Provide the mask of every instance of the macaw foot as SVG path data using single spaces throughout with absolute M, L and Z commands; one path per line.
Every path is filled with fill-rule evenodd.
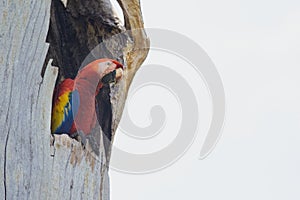
M 70 136 L 70 137 L 75 139 L 82 144 L 82 145 L 85 149 L 87 140 L 85 133 L 84 135 L 84 132 L 80 131 L 77 131 L 76 133 Z

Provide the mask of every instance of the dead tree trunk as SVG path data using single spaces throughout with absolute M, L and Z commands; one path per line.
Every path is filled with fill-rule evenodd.
M 22 1 L 12 0 L 0 2 L 0 92 L 1 96 L 0 105 L 0 168 L 0 199 L 109 199 L 109 184 L 107 163 L 110 156 L 110 149 L 116 129 L 120 120 L 129 87 L 134 75 L 146 57 L 148 52 L 147 47 L 149 42 L 143 30 L 143 24 L 139 0 L 118 0 L 123 11 L 125 20 L 125 28 L 114 15 L 109 0 L 53 0 L 51 5 L 51 0 L 34 0 Z M 54 144 L 50 131 L 51 110 L 53 90 L 57 77 L 74 77 L 78 69 L 88 61 L 99 58 L 99 56 L 115 58 L 124 63 L 127 67 L 124 78 L 117 87 L 107 88 L 97 97 L 101 105 L 109 105 L 109 109 L 100 114 L 102 118 L 99 122 L 102 128 L 100 141 L 96 141 L 99 152 L 84 150 L 79 142 L 66 136 L 56 136 Z M 114 34 L 125 33 L 110 42 L 103 44 L 107 51 L 97 54 L 89 54 L 97 45 Z M 128 29 L 142 29 L 128 34 Z M 108 147 L 105 153 L 104 142 Z M 109 133 L 111 138 L 105 139 Z M 55 67 L 50 65 L 52 60 Z M 109 95 L 109 99 L 104 99 Z

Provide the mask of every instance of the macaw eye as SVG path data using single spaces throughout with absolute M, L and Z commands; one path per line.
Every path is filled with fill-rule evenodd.
M 105 63 L 109 66 L 113 63 L 111 62 L 110 62 Z

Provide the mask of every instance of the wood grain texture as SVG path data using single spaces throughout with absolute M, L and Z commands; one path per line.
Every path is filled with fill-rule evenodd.
M 60 43 L 67 34 L 61 26 L 57 26 L 48 33 L 48 29 L 50 22 L 50 15 L 55 14 L 50 12 L 51 0 L 45 0 L 41 1 L 35 0 L 22 1 L 18 0 L 0 1 L 0 92 L 1 96 L 0 103 L 0 182 L 0 199 L 96 199 L 109 200 L 109 192 L 108 161 L 111 152 L 105 154 L 104 143 L 109 142 L 109 150 L 112 144 L 113 137 L 121 117 L 130 84 L 134 75 L 146 57 L 149 50 L 137 51 L 137 46 L 146 46 L 150 43 L 143 30 L 131 35 L 124 35 L 117 40 L 106 44 L 106 48 L 109 55 L 121 55 L 117 58 L 129 67 L 123 79 L 118 85 L 110 88 L 112 95 L 110 101 L 112 108 L 112 119 L 109 128 L 112 135 L 112 141 L 106 141 L 101 136 L 98 156 L 94 153 L 89 145 L 84 149 L 79 142 L 64 135 L 51 137 L 50 130 L 52 95 L 57 77 L 64 75 L 73 76 L 80 66 L 89 51 L 100 41 L 117 33 L 124 32 L 128 29 L 143 28 L 139 0 L 123 0 L 119 1 L 125 15 L 126 26 L 122 27 L 112 13 L 108 12 L 111 6 L 108 0 L 81 1 L 79 0 L 65 1 L 59 9 L 67 9 L 68 17 L 79 19 L 81 26 L 71 25 L 78 35 L 71 41 L 80 46 L 73 48 L 66 43 Z M 49 45 L 45 42 L 48 35 L 57 34 L 50 41 L 52 46 L 48 52 Z M 58 68 L 51 65 L 52 60 Z M 55 15 L 58 21 L 61 16 Z M 59 4 L 60 0 L 52 0 Z M 104 136 L 103 130 L 98 131 Z M 82 28 L 87 25 L 86 29 Z
M 41 120 L 41 111 L 38 107 L 38 100 L 42 97 L 40 96 L 42 81 L 40 71 L 49 46 L 45 42 L 49 20 L 49 15 L 50 1 L 2 1 L 1 6 L 1 38 L 0 45 L 1 49 L 0 56 L 0 81 L 1 79 L 0 92 L 2 97 L 0 103 L 1 110 L 0 119 L 1 140 L 0 143 L 1 155 L 0 159 L 1 171 L 1 176 L 0 199 L 29 199 L 38 198 L 41 193 L 37 188 L 46 187 L 46 180 L 44 168 L 47 151 L 47 147 L 49 148 L 49 135 L 45 132 L 41 132 L 43 126 L 42 123 L 48 123 Z M 49 91 L 51 95 L 51 87 Z

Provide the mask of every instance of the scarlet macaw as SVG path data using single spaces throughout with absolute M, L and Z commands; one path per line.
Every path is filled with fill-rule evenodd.
M 95 97 L 99 92 L 104 83 L 111 81 L 111 77 L 116 80 L 120 79 L 123 73 L 123 65 L 114 60 L 105 58 L 94 61 L 81 69 L 75 79 L 66 79 L 58 85 L 54 93 L 52 112 L 51 129 L 52 134 L 61 134 L 65 133 L 71 136 L 76 136 L 73 134 L 80 132 L 86 135 L 90 134 L 93 128 L 95 127 L 97 119 L 95 108 Z

